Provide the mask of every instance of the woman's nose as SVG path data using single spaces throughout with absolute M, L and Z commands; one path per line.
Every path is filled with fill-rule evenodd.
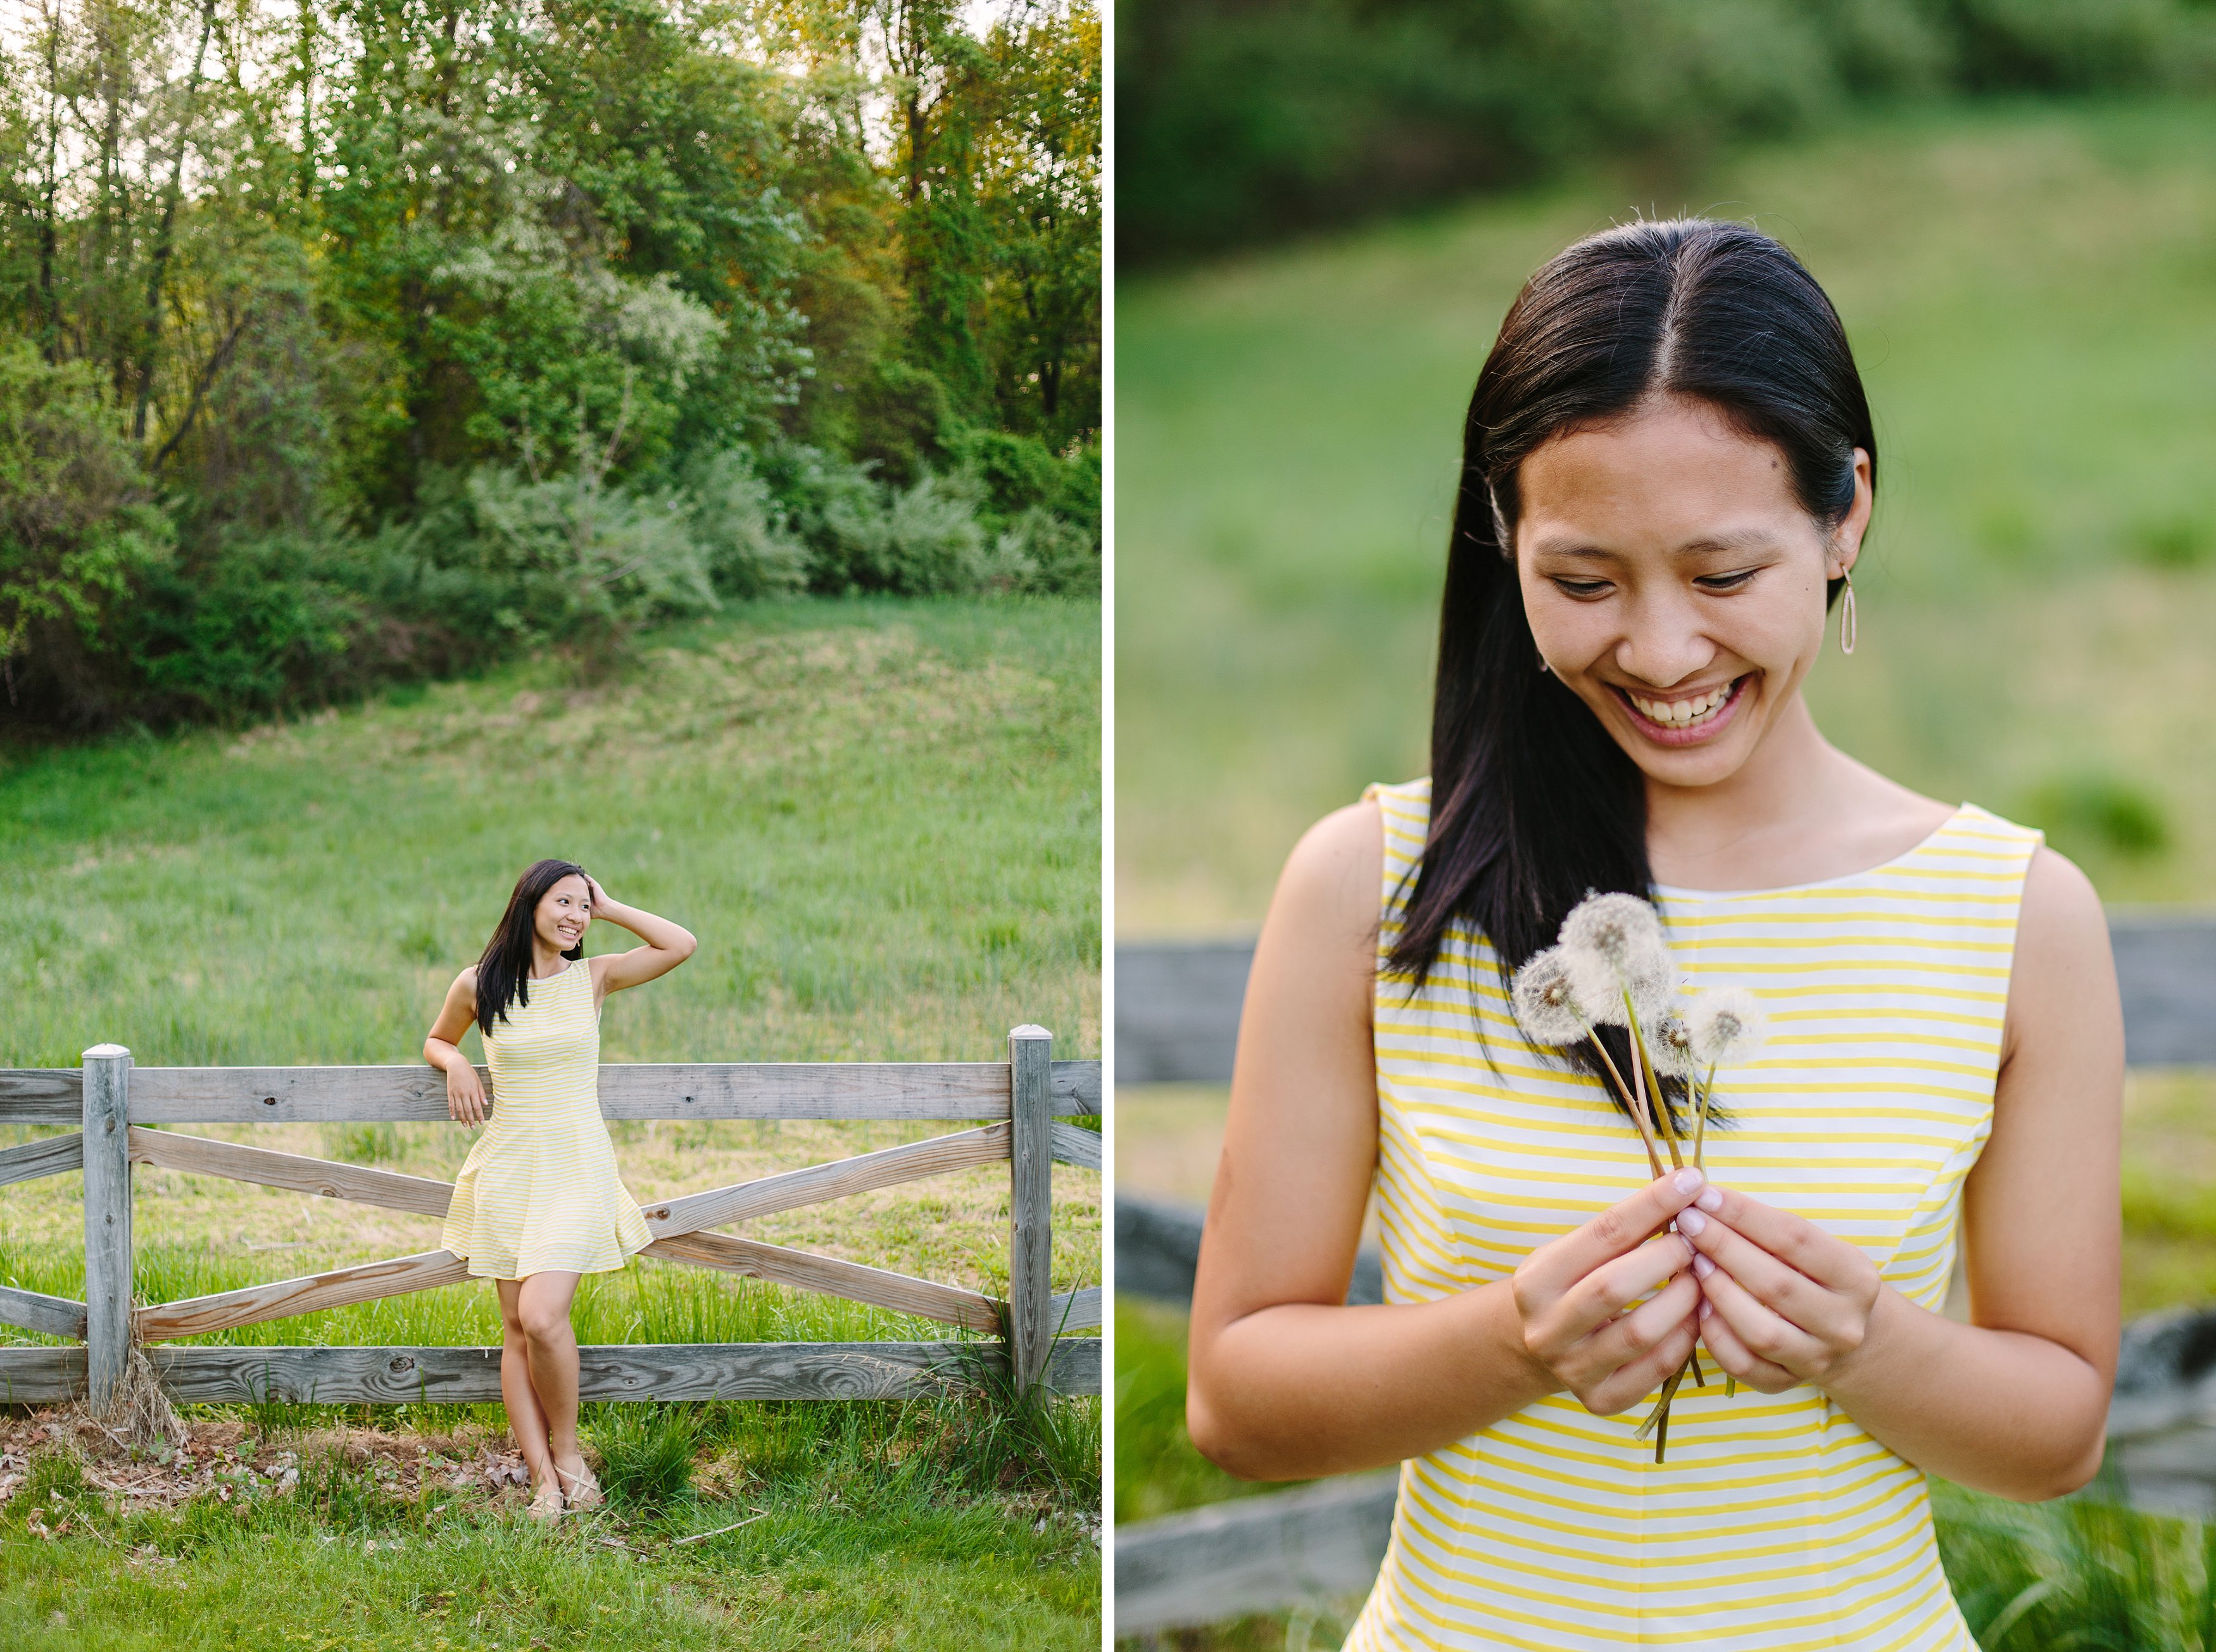
M 1717 651 L 1714 643 L 1705 636 L 1692 617 L 1671 604 L 1658 604 L 1634 613 L 1632 625 L 1616 648 L 1615 662 L 1623 672 L 1659 689 L 1668 689 L 1695 676 L 1712 662 Z

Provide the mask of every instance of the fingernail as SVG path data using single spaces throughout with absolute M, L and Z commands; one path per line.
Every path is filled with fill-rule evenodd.
M 1713 1305 L 1704 1296 L 1698 1304 L 1698 1316 L 1703 1322 L 1712 1316 Z
M 1702 1172 L 1697 1168 L 1687 1167 L 1678 1171 L 1674 1177 L 1674 1185 L 1679 1193 L 1690 1193 L 1702 1186 L 1705 1179 Z
M 1681 1211 L 1677 1220 L 1677 1225 L 1680 1233 L 1689 1237 L 1696 1236 L 1703 1231 L 1708 1224 L 1707 1220 L 1697 1210 L 1689 1208 Z
M 1704 1254 L 1696 1254 L 1693 1259 L 1692 1267 L 1697 1279 L 1705 1279 L 1715 1271 L 1715 1264 Z
M 1721 1191 L 1711 1187 L 1693 1202 L 1702 1210 L 1713 1212 L 1718 1210 L 1722 1201 Z

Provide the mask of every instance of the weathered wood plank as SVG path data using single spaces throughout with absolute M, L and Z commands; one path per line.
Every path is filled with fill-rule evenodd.
M 1008 1157 L 1011 1126 L 1002 1124 L 906 1144 L 688 1195 L 645 1207 L 647 1224 L 657 1236 L 666 1237 L 791 1209 L 932 1175 L 998 1162 Z
M 1102 1168 L 1102 1137 L 1099 1132 L 1056 1120 L 1051 1128 L 1052 1156 L 1055 1162 L 1099 1172 Z
M 1055 1114 L 1058 1117 L 1102 1115 L 1102 1063 L 1097 1061 L 1055 1061 L 1051 1064 Z
M 82 1131 L 71 1134 L 43 1139 L 0 1150 L 0 1186 L 80 1169 L 84 1162 Z
M 272 1319 L 395 1296 L 455 1283 L 469 1277 L 466 1261 L 442 1249 L 139 1309 L 133 1317 L 141 1340 L 149 1342 L 207 1334 Z
M 81 1068 L 54 1069 L 0 1069 L 0 1124 L 79 1125 L 83 1118 L 83 1076 Z
M 1130 944 L 1116 948 L 1116 1053 L 1118 1083 L 1224 1082 L 1230 1076 L 1253 946 L 1251 942 Z M 2216 1065 L 2216 922 L 2207 912 L 2118 911 L 2109 915 L 2109 929 L 2124 1010 L 2127 1060 L 2133 1066 Z
M 2110 935 L 2125 1014 L 2127 1063 L 2134 1066 L 2203 1065 L 2216 1062 L 2216 926 L 2207 913 L 2140 912 L 2110 914 Z
M 1311 1598 L 1357 1593 L 1370 1587 L 1385 1552 L 1396 1497 L 1398 1470 L 1386 1470 L 1274 1494 L 1239 1499 L 1117 1527 L 1115 1536 L 1115 1625 L 1118 1637 L 1146 1634 L 1287 1606 Z
M 0 1347 L 0 1404 L 37 1404 L 65 1402 L 83 1397 L 85 1391 L 87 1350 L 83 1347 Z
M 1043 1027 L 1025 1024 L 1009 1033 L 1012 1105 L 1009 1294 L 1009 1338 L 1015 1387 L 1024 1392 L 1041 1379 L 1054 1334 L 1049 1315 L 1051 1305 L 1051 1186 L 1052 1148 L 1051 1035 Z
M 1201 1206 L 1121 1193 L 1113 1200 L 1117 1290 L 1179 1303 L 1191 1303 L 1205 1212 Z M 1373 1304 L 1383 1302 L 1382 1254 L 1376 1241 L 1366 1241 L 1358 1248 L 1345 1301 L 1350 1304 Z
M 1009 1116 L 1007 1068 L 996 1063 L 609 1063 L 600 1069 L 601 1113 L 608 1119 L 748 1118 L 933 1120 L 1005 1119 Z M 132 1119 L 140 1124 L 401 1120 L 445 1120 L 448 1117 L 444 1076 L 426 1065 L 247 1068 L 145 1068 L 133 1074 Z
M 600 1069 L 600 1100 L 608 1119 L 746 1118 L 996 1121 L 1009 1118 L 1006 1066 L 995 1063 L 610 1063 Z M 392 1066 L 137 1069 L 132 1082 L 132 1122 L 142 1125 L 272 1122 L 440 1121 L 447 1118 L 443 1076 L 426 1065 Z M 82 1074 L 73 1069 L 0 1069 L 0 1124 L 76 1125 L 82 1118 Z M 1101 1062 L 1054 1063 L 1055 1108 L 1059 1116 L 1098 1116 L 1101 1111 Z
M 87 1306 L 86 1303 L 0 1285 L 0 1322 L 48 1335 L 82 1340 L 86 1334 Z
M 1000 1342 L 827 1344 L 606 1345 L 581 1347 L 581 1397 L 588 1400 L 909 1398 L 1005 1371 L 1005 1353 Z M 335 1403 L 484 1402 L 500 1399 L 498 1347 L 158 1347 L 149 1353 L 173 1400 L 208 1403 L 266 1399 Z M 0 1402 L 39 1403 L 71 1400 L 84 1393 L 84 1351 L 75 1347 L 0 1347 Z M 1097 1394 L 1101 1390 L 1099 1340 L 1063 1339 L 1048 1371 L 1049 1385 L 1062 1394 Z
M 1000 1304 L 978 1292 L 932 1282 L 898 1273 L 754 1241 L 698 1231 L 656 1241 L 647 1247 L 647 1254 L 914 1314 L 996 1336 L 1001 1333 Z
M 130 1150 L 132 1160 L 191 1174 L 207 1174 L 435 1217 L 445 1216 L 453 1191 L 452 1183 L 158 1130 L 134 1126 L 130 1132 Z
M 1118 1085 L 1173 1082 L 1224 1082 L 1230 1076 L 1253 944 L 1247 941 L 1191 944 L 1123 945 L 1115 948 L 1115 1055 Z
M 1050 1325 L 1057 1334 L 1099 1328 L 1102 1322 L 1102 1291 L 1099 1286 L 1090 1286 L 1069 1292 L 1056 1293 L 1051 1298 L 1049 1316 Z
M 102 1044 L 84 1051 L 82 1090 L 83 1208 L 85 1239 L 84 1278 L 89 1403 L 95 1413 L 105 1414 L 116 1403 L 127 1370 L 132 1300 L 131 1175 L 127 1149 L 131 1056 L 124 1046 Z

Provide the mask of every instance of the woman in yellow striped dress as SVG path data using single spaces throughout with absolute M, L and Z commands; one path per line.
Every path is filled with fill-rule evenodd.
M 473 1020 L 482 1032 L 496 1108 L 459 1174 L 440 1242 L 468 1262 L 471 1274 L 496 1279 L 504 1324 L 502 1396 L 533 1487 L 531 1514 L 545 1521 L 600 1502 L 600 1489 L 577 1444 L 579 1353 L 569 1315 L 580 1275 L 619 1269 L 651 1239 L 641 1211 L 622 1183 L 597 1097 L 600 1008 L 609 993 L 655 979 L 692 955 L 695 937 L 674 922 L 612 901 L 581 866 L 550 858 L 524 872 L 480 961 L 457 977 L 425 1044 L 425 1057 L 446 1074 L 451 1117 L 471 1127 L 487 1120 L 485 1090 L 459 1043 Z M 594 917 L 619 924 L 645 943 L 626 952 L 583 958 L 585 930 Z
M 1854 568 L 1874 502 L 1876 441 L 1852 354 L 1829 300 L 1782 246 L 1741 225 L 1693 220 L 1622 226 L 1575 244 L 1536 273 L 1509 313 L 1472 397 L 1446 577 L 1428 780 L 1373 789 L 1312 829 L 1291 856 L 1259 941 L 1193 1306 L 1189 1425 L 1199 1449 L 1237 1474 L 1282 1479 L 1401 1464 L 1390 1550 L 1350 1648 L 1973 1649 L 1936 1553 L 1924 1474 L 2027 1500 L 2080 1487 L 2098 1466 L 2118 1335 L 2120 1012 L 2101 906 L 2084 877 L 2022 827 L 1914 794 L 1826 743 L 1800 695 L 1835 603 L 1851 651 Z M 1708 1168 L 1651 1180 L 1640 1140 L 1586 1057 L 1528 1043 L 1510 1013 L 1506 977 L 1596 889 L 1652 899 L 1683 977 L 1757 994 L 1772 1027 L 1761 1056 L 1718 1084 L 1730 1125 L 1708 1132 Z M 1387 1280 L 1383 1306 L 1342 1305 L 1373 1185 Z M 1664 1461 L 1634 1429 L 1697 1342 L 1706 1381 L 1678 1389 Z M 1942 1314 L 1960 1236 L 1967 1316 Z

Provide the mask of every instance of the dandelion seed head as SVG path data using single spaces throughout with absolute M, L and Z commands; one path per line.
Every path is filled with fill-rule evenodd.
M 1578 1043 L 1588 1035 L 1594 1020 L 1585 1010 L 1569 960 L 1562 948 L 1554 946 L 1536 954 L 1517 971 L 1511 983 L 1511 1003 L 1516 1020 L 1526 1037 L 1536 1045 L 1558 1046 Z
M 1755 995 L 1742 988 L 1720 988 L 1701 992 L 1692 1000 L 1686 1015 L 1693 1057 L 1704 1067 L 1718 1067 L 1745 1063 L 1758 1050 L 1766 1034 L 1766 1017 Z
M 1691 1030 L 1685 1013 L 1688 1007 L 1681 1002 L 1672 1003 L 1651 1018 L 1641 1014 L 1650 1040 L 1650 1054 L 1658 1076 L 1690 1081 L 1696 1074 Z
M 1558 939 L 1564 946 L 1597 952 L 1616 967 L 1627 981 L 1634 981 L 1667 968 L 1668 951 L 1657 911 L 1648 901 L 1627 892 L 1591 893 L 1567 915 Z
M 1642 1023 L 1662 1012 L 1675 991 L 1677 978 L 1658 915 L 1650 903 L 1628 893 L 1591 894 L 1567 915 L 1560 932 L 1560 948 L 1567 956 L 1573 988 L 1580 1002 L 1590 1008 L 1596 1022 L 1624 1026 L 1629 1020 L 1622 999 L 1628 989 Z

